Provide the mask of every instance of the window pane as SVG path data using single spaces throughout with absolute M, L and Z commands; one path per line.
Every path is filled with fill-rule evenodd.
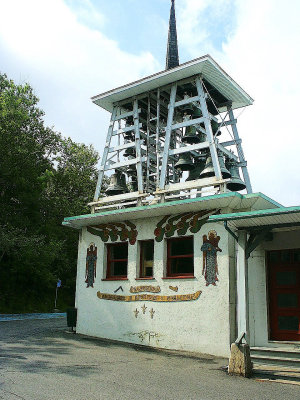
M 115 245 L 111 245 L 110 248 L 110 259 L 114 260 L 115 259 L 127 259 L 128 257 L 128 245 L 127 243 L 123 243 L 121 244 Z
M 193 274 L 194 270 L 194 262 L 193 257 L 188 257 L 186 258 L 179 258 L 171 259 L 171 266 L 170 270 L 171 274 L 178 274 L 183 273 L 181 274 L 186 274 L 188 273 Z
M 299 318 L 296 316 L 279 316 L 278 319 L 278 326 L 279 330 L 285 330 L 294 331 L 298 331 L 299 327 Z
M 152 240 L 150 241 L 146 241 L 140 242 L 141 260 L 142 265 L 141 266 L 141 276 L 139 277 L 152 277 L 153 275 L 153 269 L 154 249 L 154 241 Z
M 296 271 L 279 271 L 277 272 L 276 273 L 276 280 L 277 284 L 281 286 L 288 285 L 290 286 L 295 285 L 297 280 L 297 276 Z
M 277 295 L 277 303 L 278 307 L 282 308 L 291 307 L 297 307 L 298 305 L 298 295 L 295 293 L 281 293 Z
M 143 256 L 144 260 L 152 260 L 153 262 L 154 246 L 154 241 L 152 240 L 150 241 L 146 241 L 141 243 L 142 245 Z
M 113 261 L 110 265 L 110 272 L 111 276 L 127 276 L 127 261 L 116 261 L 118 262 Z
M 189 255 L 193 254 L 193 237 L 189 237 L 191 238 L 187 238 L 178 240 L 172 240 L 169 242 L 170 248 L 170 255 L 172 256 L 185 255 Z

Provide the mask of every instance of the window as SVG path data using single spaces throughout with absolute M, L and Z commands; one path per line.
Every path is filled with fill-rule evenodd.
M 147 240 L 145 241 L 140 241 L 140 278 L 152 278 L 153 276 L 154 248 L 154 240 Z
M 194 254 L 193 237 L 186 237 L 182 238 L 170 239 L 167 242 L 167 277 L 185 277 L 194 276 Z
M 119 243 L 115 244 L 107 244 L 107 279 L 114 279 L 127 278 L 128 251 L 128 243 Z

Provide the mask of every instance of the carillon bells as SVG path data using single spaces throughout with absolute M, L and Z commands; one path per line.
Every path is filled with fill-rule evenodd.
M 220 136 L 221 135 L 221 131 L 218 131 L 220 124 L 221 123 L 216 122 L 213 118 L 211 121 L 212 130 L 215 137 L 216 134 L 216 136 Z
M 194 163 L 194 169 L 190 171 L 189 170 L 189 175 L 187 179 L 185 180 L 188 181 L 200 179 L 200 175 L 204 168 L 205 168 L 206 160 L 204 159 L 199 159 L 201 160 L 196 160 L 198 161 Z
M 194 114 L 193 113 L 195 109 L 195 108 L 192 103 L 188 103 L 184 105 L 181 110 L 182 110 L 183 115 L 185 114 L 190 116 Z M 189 98 L 190 97 L 186 92 L 184 95 L 184 100 Z
M 200 132 L 198 134 L 197 128 L 194 126 L 188 126 L 186 129 L 185 134 L 182 139 L 183 144 L 184 143 L 191 144 L 201 143 L 206 141 L 206 136 L 204 133 Z M 192 118 L 195 119 L 202 117 L 202 113 L 200 109 L 198 108 L 194 108 L 193 114 Z
M 126 172 L 129 176 L 133 176 L 137 174 L 137 172 L 136 165 L 134 164 L 132 164 L 128 166 Z
M 128 157 L 131 156 L 135 157 L 136 155 L 136 151 L 134 147 L 129 147 L 131 148 L 127 148 L 124 153 L 124 157 Z
M 213 165 L 211 156 L 208 156 L 206 161 L 206 165 L 204 170 L 203 170 L 201 174 L 201 178 L 205 178 L 215 176 L 215 173 Z M 231 177 L 231 173 L 230 172 L 226 167 L 224 161 L 223 155 L 222 154 L 218 152 L 218 159 L 222 176 L 223 179 L 226 179 Z
M 127 148 L 124 153 L 124 157 L 128 157 L 131 156 L 135 157 L 136 156 L 136 152 L 134 147 L 129 147 L 131 148 Z M 134 136 L 132 132 L 126 132 L 124 137 L 125 143 L 133 143 L 134 141 Z M 127 124 L 126 125 L 127 127 Z
M 201 178 L 203 178 L 215 176 L 215 174 L 214 170 L 211 156 L 208 156 L 206 160 L 205 167 L 203 171 L 201 172 L 200 177 Z
M 138 187 L 137 178 L 136 176 L 131 176 L 129 184 L 129 189 L 131 192 L 135 192 L 138 191 Z
M 224 158 L 222 154 L 223 153 L 218 152 L 218 158 L 221 171 L 221 172 L 223 179 L 227 179 L 231 177 L 231 173 L 230 172 L 226 167 L 224 162 Z
M 185 153 L 182 153 L 179 158 L 179 159 L 174 166 L 176 169 L 180 169 L 182 171 L 190 171 L 195 168 L 192 160 L 192 158 L 188 152 Z
M 195 126 L 190 126 L 186 127 L 185 135 L 183 136 L 182 141 L 184 143 L 191 144 L 195 144 L 200 142 L 200 138 L 198 134 Z
M 128 192 L 128 190 L 126 184 L 126 179 L 125 174 L 124 174 L 119 170 L 115 170 L 115 173 L 111 175 L 109 185 L 105 192 L 107 194 L 106 195 L 110 196 L 122 194 Z
M 245 189 L 246 187 L 245 183 L 241 180 L 239 173 L 239 169 L 237 163 L 232 159 L 230 160 L 226 160 L 226 165 L 228 168 L 231 174 L 231 179 L 229 183 L 227 183 L 227 188 L 231 191 L 239 191 Z

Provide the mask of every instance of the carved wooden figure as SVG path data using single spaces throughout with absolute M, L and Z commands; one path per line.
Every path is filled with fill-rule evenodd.
M 97 248 L 94 243 L 91 243 L 88 248 L 87 250 L 86 263 L 86 274 L 85 279 L 86 277 L 85 283 L 87 283 L 87 288 L 89 287 L 93 287 L 94 281 L 96 276 L 96 272 L 97 252 Z
M 203 255 L 203 266 L 202 275 L 204 275 L 206 282 L 206 286 L 211 284 L 215 286 L 218 279 L 217 274 L 218 276 L 218 272 L 217 253 L 218 251 L 222 251 L 218 245 L 220 238 L 215 230 L 208 231 L 208 239 L 206 234 L 203 237 L 203 244 L 201 248 Z

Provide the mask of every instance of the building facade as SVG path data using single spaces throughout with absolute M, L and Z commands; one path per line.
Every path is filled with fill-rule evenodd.
M 179 65 L 174 0 L 171 7 L 166 70 L 93 97 L 93 102 L 111 114 L 94 200 L 91 204 L 91 214 L 66 218 L 63 224 L 80 231 L 76 287 L 77 333 L 160 348 L 201 352 L 219 356 L 229 356 L 231 343 L 244 336 L 252 347 L 294 346 L 300 339 L 300 207 L 286 208 L 260 193 L 253 193 L 234 111 L 252 104 L 253 100 L 209 55 Z M 105 187 L 105 174 L 111 174 L 109 186 Z

